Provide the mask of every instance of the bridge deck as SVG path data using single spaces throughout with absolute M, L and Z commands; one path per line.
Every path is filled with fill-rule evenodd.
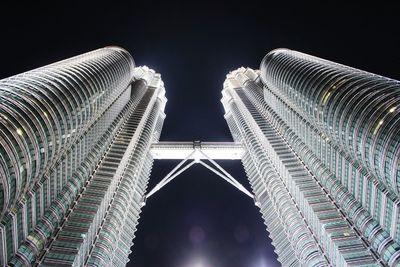
M 244 150 L 242 144 L 231 142 L 203 142 L 195 141 L 193 142 L 160 142 L 152 144 L 151 149 L 151 153 L 154 159 L 184 159 L 188 157 L 194 150 L 200 150 L 206 154 L 209 158 L 216 160 L 240 160 L 244 154 Z M 206 159 L 202 153 L 195 153 L 187 159 Z

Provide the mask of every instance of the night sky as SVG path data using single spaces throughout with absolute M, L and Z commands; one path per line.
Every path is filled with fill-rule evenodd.
M 162 141 L 232 141 L 229 131 L 223 117 L 223 108 L 220 102 L 222 85 L 227 73 L 241 66 L 257 68 L 265 54 L 274 48 L 286 47 L 400 80 L 399 64 L 400 58 L 399 4 L 384 4 L 384 0 L 373 4 L 352 4 L 335 1 L 322 1 L 318 4 L 305 4 L 288 2 L 250 1 L 244 0 L 240 2 L 212 3 L 200 2 L 173 4 L 166 1 L 161 5 L 153 1 L 128 2 L 117 1 L 85 3 L 70 1 L 60 4 L 57 0 L 50 5 L 35 1 L 27 5 L 20 1 L 10 6 L 1 5 L 0 79 L 107 45 L 119 45 L 128 50 L 133 56 L 137 65 L 147 65 L 161 74 L 166 87 L 167 104 L 166 111 L 167 115 L 161 137 Z M 261 215 L 252 200 L 201 166 L 194 166 L 149 199 L 141 214 L 129 267 L 260 267 L 279 266 L 267 236 Z M 149 186 L 149 190 L 174 167 L 177 162 L 155 162 Z M 221 162 L 223 166 L 245 186 L 249 187 L 240 162 Z

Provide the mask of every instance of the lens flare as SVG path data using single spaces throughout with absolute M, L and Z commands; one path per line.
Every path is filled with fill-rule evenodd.
M 200 256 L 196 256 L 196 257 L 191 258 L 181 267 L 213 267 L 213 266 L 209 264 L 205 257 Z

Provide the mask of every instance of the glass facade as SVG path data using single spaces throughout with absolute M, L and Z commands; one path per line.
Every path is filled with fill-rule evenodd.
M 242 161 L 277 253 L 283 266 L 394 266 L 400 265 L 399 212 L 400 204 L 398 190 L 400 147 L 400 121 L 399 102 L 400 82 L 287 49 L 277 49 L 266 55 L 261 64 L 260 72 L 242 68 L 228 74 L 224 85 L 222 102 L 226 112 L 225 116 L 235 142 L 242 142 L 248 152 Z
M 260 209 L 280 262 L 285 266 L 400 266 L 400 107 L 400 82 L 287 49 L 278 49 L 266 54 L 259 71 L 244 67 L 230 72 L 225 80 L 221 100 L 225 110 L 225 118 L 235 142 L 245 147 L 242 162 L 254 193 L 255 203 Z M 146 67 L 136 67 L 130 54 L 120 47 L 106 47 L 2 80 L 0 86 L 0 266 L 125 266 L 128 260 L 153 161 L 150 144 L 158 142 L 165 117 L 164 111 L 166 102 L 164 85 L 159 74 Z
M 149 152 L 150 144 L 158 140 L 165 115 L 165 90 L 159 74 L 146 67 L 135 67 L 133 59 L 127 51 L 118 47 L 107 47 L 5 79 L 0 81 L 0 201 L 0 266 L 52 266 L 56 265 L 69 266 L 95 265 L 102 266 L 124 266 L 128 260 L 131 243 L 141 208 L 141 204 L 153 161 Z M 111 253 L 104 254 L 107 246 Z

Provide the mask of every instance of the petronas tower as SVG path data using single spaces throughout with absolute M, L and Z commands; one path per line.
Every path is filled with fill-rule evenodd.
M 0 196 L 1 217 L 0 232 L 0 266 L 23 266 L 39 265 L 44 266 L 124 266 L 127 261 L 152 163 L 152 159 L 148 152 L 150 144 L 158 140 L 165 116 L 163 112 L 165 106 L 164 87 L 159 74 L 145 67 L 135 68 L 134 62 L 128 51 L 115 47 L 107 47 L 15 76 L 0 81 L 0 175 L 1 179 Z
M 120 47 L 106 47 L 8 78 L 0 81 L 0 266 L 123 266 L 127 263 L 140 212 L 147 199 L 175 177 L 194 164 L 199 163 L 215 173 L 250 197 L 259 208 L 281 264 L 287 266 L 400 266 L 400 82 L 387 78 L 287 49 L 273 50 L 264 57 L 259 70 L 241 68 L 229 73 L 223 85 L 222 98 L 226 119 L 234 142 L 158 142 L 165 117 L 164 110 L 166 102 L 164 85 L 159 74 L 145 66 L 136 66 L 131 55 Z M 153 190 L 146 190 L 153 162 L 160 159 L 183 159 Z M 249 192 L 215 161 L 220 159 L 241 160 L 253 192 Z
M 235 141 L 242 143 L 246 152 L 242 159 L 247 174 L 280 262 L 285 266 L 398 266 L 400 262 L 400 223 L 399 218 L 400 198 L 400 82 L 287 49 L 277 49 L 267 54 L 261 64 L 260 71 L 242 68 L 228 74 L 224 85 L 222 101 L 226 112 L 225 117 Z

